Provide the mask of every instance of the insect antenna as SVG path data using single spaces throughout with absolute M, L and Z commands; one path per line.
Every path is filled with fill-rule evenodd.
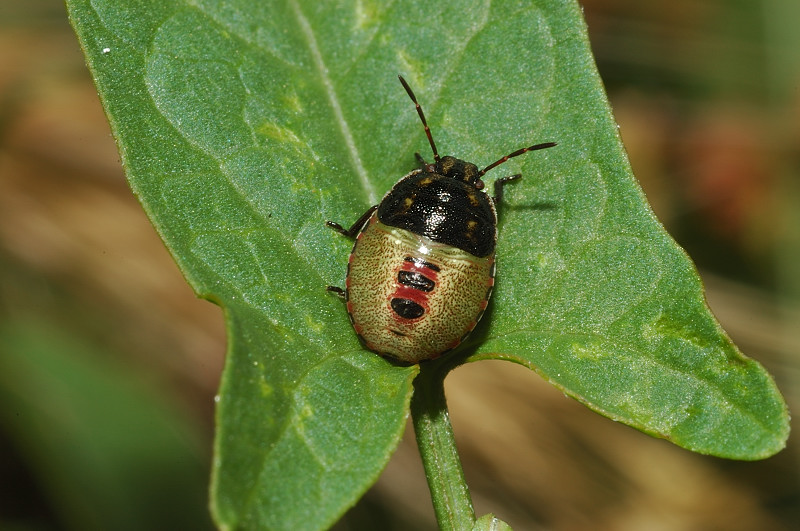
M 423 111 L 412 90 L 405 80 L 401 75 L 398 75 L 399 80 L 414 103 L 419 116 L 424 126 L 425 131 L 434 155 L 434 161 L 437 162 L 441 159 L 437 150 L 429 127 L 426 121 Z
M 483 176 L 488 171 L 505 162 L 510 159 L 518 156 L 529 151 L 531 151 L 553 147 L 557 145 L 555 142 L 546 142 L 517 150 L 503 157 L 489 165 L 478 173 L 479 178 Z

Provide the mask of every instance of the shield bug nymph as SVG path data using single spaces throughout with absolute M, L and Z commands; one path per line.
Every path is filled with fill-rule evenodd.
M 372 206 L 348 229 L 328 220 L 326 225 L 355 240 L 348 264 L 345 289 L 332 286 L 327 288 L 343 297 L 353 326 L 363 344 L 372 351 L 410 363 L 435 358 L 459 345 L 474 328 L 486 309 L 494 285 L 497 232 L 496 204 L 501 200 L 504 184 L 522 177 L 517 174 L 495 180 L 493 198 L 484 192 L 484 173 L 512 158 L 527 152 L 556 146 L 553 142 L 541 143 L 512 152 L 480 170 L 475 164 L 449 156 L 440 157 L 422 109 L 410 87 L 401 75 L 397 77 L 415 105 L 433 153 L 433 163 L 428 163 L 418 154 L 419 167 L 400 179 L 377 205 Z

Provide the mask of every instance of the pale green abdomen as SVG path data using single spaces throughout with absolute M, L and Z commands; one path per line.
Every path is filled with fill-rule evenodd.
M 458 345 L 477 323 L 486 307 L 494 281 L 494 255 L 481 258 L 451 246 L 437 243 L 405 230 L 385 225 L 374 214 L 365 228 L 358 236 L 349 263 L 347 281 L 348 309 L 355 329 L 370 350 L 412 363 L 433 358 Z

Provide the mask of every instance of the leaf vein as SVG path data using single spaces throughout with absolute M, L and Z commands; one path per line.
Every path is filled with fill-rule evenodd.
M 307 42 L 313 59 L 337 122 L 339 126 L 354 167 L 364 189 L 367 193 L 370 204 L 375 204 L 377 200 L 377 194 L 364 167 L 350 127 L 344 116 L 343 111 L 331 79 L 309 21 L 302 12 L 297 1 L 293 0 L 291 5 L 300 26 L 301 31 Z

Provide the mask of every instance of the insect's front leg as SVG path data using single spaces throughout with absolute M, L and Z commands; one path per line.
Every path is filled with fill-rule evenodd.
M 373 205 L 348 229 L 343 228 L 340 224 L 330 221 L 326 221 L 325 225 L 335 230 L 341 234 L 349 238 L 354 238 L 358 233 L 366 222 L 378 207 L 378 205 Z
M 494 183 L 494 195 L 493 199 L 496 205 L 498 203 L 502 200 L 503 194 L 503 187 L 506 183 L 520 179 L 523 176 L 520 174 L 513 174 L 515 175 L 508 176 L 498 179 Z

